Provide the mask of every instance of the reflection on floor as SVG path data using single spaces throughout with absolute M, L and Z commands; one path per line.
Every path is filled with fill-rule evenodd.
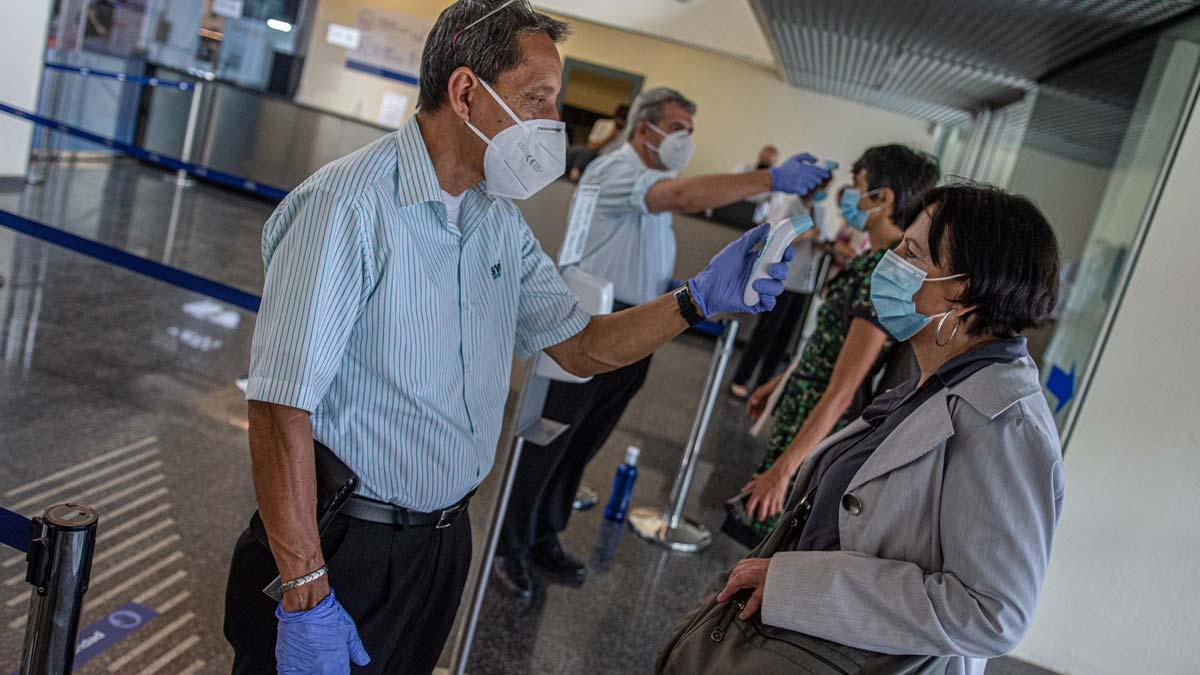
M 0 504 L 28 513 L 47 503 L 77 497 L 102 506 L 101 539 L 83 623 L 86 627 L 132 602 L 160 614 L 82 666 L 80 673 L 227 673 L 230 656 L 221 634 L 222 592 L 230 548 L 253 504 L 245 442 L 244 404 L 233 380 L 246 369 L 254 316 L 0 228 L 0 406 Z M 666 553 L 639 540 L 626 529 L 604 522 L 599 508 L 575 515 L 563 543 L 592 566 L 588 581 L 579 588 L 544 584 L 532 605 L 520 605 L 494 586 L 487 597 L 469 672 L 476 673 L 645 673 L 668 632 L 720 570 L 736 562 L 745 550 L 718 533 L 710 550 L 693 556 Z M 201 185 L 178 193 L 159 171 L 121 162 L 112 167 L 55 169 L 46 184 L 0 197 L 0 207 L 256 293 L 262 282 L 257 237 L 273 205 Z M 655 359 L 649 382 L 586 475 L 586 482 L 604 495 L 627 444 L 643 449 L 634 505 L 663 505 L 692 419 L 713 342 L 687 335 L 664 348 Z M 721 400 L 708 437 L 686 513 L 716 529 L 722 519 L 721 502 L 741 485 L 761 452 L 738 406 Z M 0 672 L 8 672 L 18 659 L 26 589 L 20 557 L 4 554 L 0 564 Z M 992 675 L 1041 672 L 1009 659 L 988 666 Z M 482 492 L 475 510 L 488 504 Z

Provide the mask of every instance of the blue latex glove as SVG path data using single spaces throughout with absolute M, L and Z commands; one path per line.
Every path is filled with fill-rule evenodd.
M 808 194 L 815 188 L 830 178 L 831 172 L 824 167 L 816 164 L 817 158 L 806 152 L 793 156 L 778 166 L 769 169 L 772 181 L 771 191 L 791 193 L 803 196 Z
M 329 595 L 320 603 L 309 610 L 293 612 L 284 611 L 281 603 L 276 610 L 278 625 L 276 650 L 277 670 L 280 674 L 333 675 L 349 675 L 351 660 L 358 666 L 366 666 L 370 660 L 352 619 L 337 601 L 331 588 Z
M 752 271 L 757 254 L 756 246 L 766 238 L 771 227 L 769 223 L 763 223 L 728 245 L 713 258 L 705 269 L 688 281 L 691 296 L 705 317 L 724 312 L 755 314 L 771 310 L 775 306 L 776 298 L 784 289 L 783 281 L 788 277 L 788 263 L 794 258 L 795 253 L 790 247 L 786 249 L 781 262 L 773 264 L 767 270 L 770 277 L 756 280 L 752 287 L 759 293 L 760 301 L 756 306 L 747 306 L 743 301 L 745 286 Z

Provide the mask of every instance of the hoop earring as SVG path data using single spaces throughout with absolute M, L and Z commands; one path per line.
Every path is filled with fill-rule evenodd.
M 946 320 L 953 315 L 953 310 L 943 315 L 937 326 L 935 333 L 935 344 L 939 347 L 944 347 L 950 344 L 955 338 L 962 322 L 957 317 L 949 339 L 943 343 L 940 338 L 942 328 Z

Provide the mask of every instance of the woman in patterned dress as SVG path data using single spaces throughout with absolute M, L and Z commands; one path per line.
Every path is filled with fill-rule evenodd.
M 879 369 L 888 343 L 887 334 L 876 320 L 870 297 L 870 279 L 877 263 L 902 238 L 903 215 L 920 194 L 936 185 L 940 173 L 935 159 L 899 144 L 869 148 L 853 166 L 853 185 L 845 191 L 840 205 L 849 225 L 867 230 L 872 248 L 854 259 L 827 284 L 814 335 L 805 347 L 799 364 L 784 386 L 766 455 L 753 478 L 742 490 L 748 494 L 745 510 L 762 536 L 773 529 L 790 484 L 802 461 L 822 440 L 848 422 L 848 413 L 857 414 L 867 402 L 859 392 Z M 747 403 L 751 418 L 760 416 L 771 393 L 782 384 L 782 374 L 757 389 Z

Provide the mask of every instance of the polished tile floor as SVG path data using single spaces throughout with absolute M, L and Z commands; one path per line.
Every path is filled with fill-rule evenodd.
M 0 504 L 28 514 L 49 503 L 78 498 L 100 506 L 103 528 L 83 622 L 86 627 L 131 602 L 160 614 L 78 670 L 84 673 L 227 673 L 230 655 L 220 633 L 222 589 L 231 544 L 253 506 L 245 439 L 244 402 L 232 381 L 247 368 L 254 315 L 0 228 L 0 484 Z M 486 598 L 469 670 L 474 673 L 646 673 L 665 635 L 719 571 L 737 561 L 745 550 L 718 534 L 713 547 L 699 555 L 672 554 L 646 544 L 593 510 L 575 515 L 563 543 L 590 563 L 591 576 L 580 588 L 541 583 L 534 603 L 519 603 L 494 586 Z M 202 185 L 179 191 L 158 171 L 122 161 L 112 165 L 55 167 L 43 185 L 0 194 L 0 208 L 256 293 L 262 287 L 258 235 L 272 204 Z M 663 505 L 693 418 L 713 342 L 686 335 L 659 351 L 646 386 L 586 475 L 586 483 L 604 493 L 628 444 L 644 450 L 634 505 Z M 721 502 L 742 484 L 760 452 L 737 405 L 721 400 L 707 439 L 686 513 L 716 529 L 722 518 Z M 2 554 L 0 566 L 0 673 L 17 663 L 27 593 L 19 556 Z M 473 505 L 477 546 L 498 473 L 494 471 Z M 1043 672 L 1012 660 L 997 660 L 988 669 L 993 675 Z M 530 203 L 526 212 L 538 218 L 538 204 Z

